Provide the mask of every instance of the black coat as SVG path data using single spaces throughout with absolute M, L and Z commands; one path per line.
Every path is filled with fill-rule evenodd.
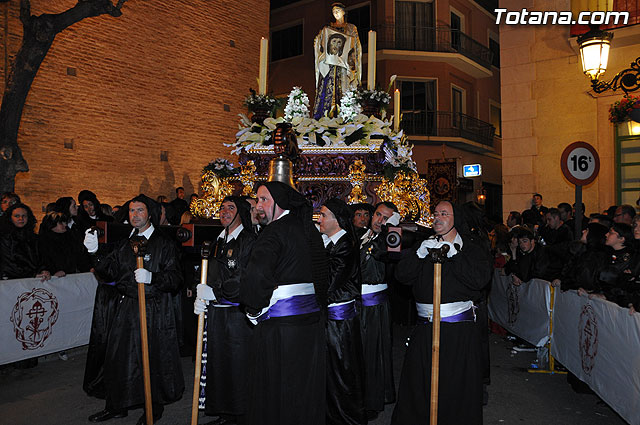
M 208 285 L 212 286 L 217 299 L 225 298 L 230 301 L 235 302 L 239 302 L 241 273 L 247 266 L 252 247 L 257 235 L 250 229 L 243 229 L 239 234 L 237 238 L 229 240 L 226 244 L 222 238 L 217 239 L 214 251 L 215 256 L 211 258 L 208 273 Z
M 328 304 L 349 301 L 354 299 L 360 294 L 361 286 L 358 252 L 355 247 L 356 242 L 351 234 L 346 233 L 334 244 L 330 247 L 328 247 L 330 280 L 328 294 Z
M 607 255 L 604 249 L 590 248 L 580 242 L 580 245 L 570 260 L 563 269 L 560 277 L 562 290 L 577 289 L 581 287 L 588 291 L 592 291 L 598 288 L 598 281 L 599 273 L 606 261 Z
M 27 231 L 23 229 L 14 229 L 9 232 L 4 234 L 0 238 L 0 278 L 14 279 L 35 277 L 43 269 L 38 250 L 38 239 L 36 234 Z
M 106 346 L 104 377 L 107 398 L 114 410 L 144 404 L 144 390 L 142 369 L 138 298 L 138 285 L 135 281 L 134 271 L 137 267 L 135 257 L 127 239 L 123 239 L 110 253 L 99 252 L 95 257 L 96 272 L 107 282 L 115 281 L 116 288 L 121 295 L 121 299 L 116 307 Z M 152 272 L 152 282 L 144 287 L 145 293 L 152 395 L 154 403 L 166 404 L 180 399 L 185 387 L 180 358 L 176 328 L 176 322 L 171 293 L 177 290 L 182 282 L 182 276 L 178 262 L 178 253 L 175 243 L 156 228 L 148 241 L 147 255 L 145 255 L 144 268 Z
M 44 269 L 49 271 L 53 274 L 59 271 L 63 271 L 67 274 L 82 272 L 88 272 L 91 267 L 91 261 L 88 253 L 82 242 L 78 241 L 71 232 L 71 229 L 63 233 L 47 232 L 40 234 L 38 239 L 39 251 Z

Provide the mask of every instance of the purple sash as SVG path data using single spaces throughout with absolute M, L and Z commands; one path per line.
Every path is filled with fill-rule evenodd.
M 442 316 L 440 321 L 443 322 L 453 323 L 460 322 L 475 322 L 475 318 L 474 307 L 455 315 L 442 318 Z M 419 324 L 426 324 L 431 322 L 431 319 L 425 318 L 418 315 L 417 322 Z
M 311 294 L 307 295 L 298 295 L 277 301 L 275 304 L 270 307 L 268 311 L 256 318 L 257 322 L 261 322 L 267 320 L 273 317 L 281 317 L 306 314 L 312 313 L 320 311 L 315 294 Z
M 355 302 L 350 302 L 350 303 L 333 306 L 328 306 L 328 319 L 333 320 L 346 320 L 351 319 L 356 316 L 356 311 Z
M 222 298 L 219 300 L 219 304 L 226 305 L 235 306 L 239 306 L 239 303 L 235 303 L 228 300 L 224 298 Z
M 365 306 L 373 306 L 378 305 L 386 301 L 388 297 L 387 296 L 387 291 L 385 290 L 361 295 L 362 305 Z

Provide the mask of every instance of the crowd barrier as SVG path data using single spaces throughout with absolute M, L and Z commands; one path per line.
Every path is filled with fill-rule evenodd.
M 576 376 L 583 381 L 624 419 L 631 424 L 640 425 L 640 314 L 629 315 L 629 310 L 607 301 L 578 295 L 576 291 L 552 291 L 547 281 L 534 279 L 519 286 L 512 285 L 509 277 L 503 276 L 497 271 L 494 277 L 488 303 L 490 318 L 512 333 L 539 347 L 549 343 L 551 355 Z
M 89 340 L 97 281 L 92 273 L 71 274 L 61 278 L 54 277 L 50 280 L 43 282 L 34 278 L 9 280 L 0 281 L 0 339 L 2 346 L 0 353 L 0 365 L 52 353 L 87 344 Z

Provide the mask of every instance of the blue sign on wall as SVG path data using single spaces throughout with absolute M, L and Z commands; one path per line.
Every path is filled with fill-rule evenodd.
M 481 164 L 472 164 L 468 165 L 463 165 L 463 176 L 466 177 L 477 177 L 482 175 L 482 169 Z

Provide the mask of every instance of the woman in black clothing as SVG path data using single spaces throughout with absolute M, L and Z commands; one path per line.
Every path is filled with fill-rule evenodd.
M 37 237 L 34 232 L 36 220 L 30 208 L 24 204 L 19 203 L 8 208 L 2 218 L 3 224 L 2 228 L 6 230 L 0 238 L 0 276 L 4 279 L 14 279 L 34 277 L 40 278 L 44 281 L 50 279 L 51 275 L 42 265 L 38 254 Z
M 82 230 L 78 221 L 78 206 L 74 198 L 70 197 L 62 197 L 57 199 L 55 203 L 55 210 L 65 215 L 68 219 L 67 223 L 67 227 L 78 240 L 82 242 L 84 238 L 84 234 Z
M 83 190 L 78 194 L 79 208 L 77 217 L 83 239 L 84 237 L 84 231 L 89 228 L 95 225 L 97 221 L 105 221 L 109 222 L 113 221 L 113 217 L 103 214 L 100 203 L 94 193 L 88 190 Z
M 555 287 L 560 286 L 563 291 L 582 288 L 588 291 L 595 291 L 598 287 L 598 279 L 600 271 L 605 265 L 607 258 L 607 253 L 605 244 L 608 230 L 606 226 L 598 223 L 590 223 L 587 228 L 583 231 L 581 240 L 572 243 L 569 248 L 572 255 L 571 259 L 564 267 L 561 274 L 561 277 L 552 281 L 551 285 Z
M 67 226 L 67 216 L 60 212 L 55 211 L 47 214 L 44 218 L 40 228 L 38 244 L 42 263 L 44 267 L 54 273 L 54 276 L 62 277 L 68 274 L 80 272 L 87 272 L 91 268 L 89 255 L 82 242 L 75 238 Z

